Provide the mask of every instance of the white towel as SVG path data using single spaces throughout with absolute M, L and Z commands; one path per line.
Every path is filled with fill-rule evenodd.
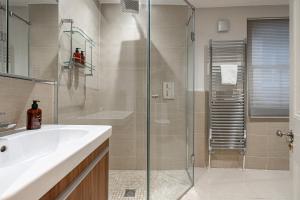
M 223 85 L 236 85 L 237 83 L 238 67 L 237 65 L 223 65 L 219 66 L 221 67 L 221 80 Z

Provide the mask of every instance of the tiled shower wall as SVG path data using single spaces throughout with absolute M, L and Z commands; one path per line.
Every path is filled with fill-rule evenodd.
M 151 86 L 152 94 L 158 94 L 160 98 L 152 98 L 151 103 L 151 137 L 150 141 L 151 155 L 151 169 L 185 169 L 186 165 L 187 155 L 186 151 L 187 147 L 187 140 L 186 131 L 191 129 L 185 119 L 190 119 L 191 113 L 186 105 L 186 96 L 188 92 L 185 87 L 187 80 L 186 74 L 187 68 L 186 54 L 187 50 L 186 41 L 186 23 L 189 17 L 187 6 L 164 6 L 154 5 L 151 9 L 151 24 L 150 28 L 151 34 Z M 171 100 L 163 98 L 162 84 L 166 81 L 172 81 L 175 85 L 175 98 Z
M 100 80 L 101 90 L 103 97 L 101 101 L 101 107 L 106 111 L 112 113 L 120 112 L 119 120 L 111 116 L 110 123 L 113 127 L 113 134 L 110 140 L 111 149 L 110 154 L 110 169 L 144 169 L 146 158 L 144 149 L 146 148 L 144 126 L 146 118 L 145 119 L 146 84 L 146 22 L 147 16 L 143 8 L 139 14 L 132 15 L 129 13 L 123 13 L 119 4 L 102 4 L 101 9 L 100 59 L 101 58 L 100 64 L 101 70 Z
M 59 35 L 59 56 L 58 79 L 58 122 L 64 124 L 96 124 L 92 120 L 81 118 L 80 117 L 85 116 L 89 114 L 98 112 L 101 109 L 100 106 L 101 97 L 99 81 L 100 68 L 99 66 L 100 44 L 99 40 L 100 34 L 100 13 L 98 1 L 90 0 L 64 0 L 59 2 L 59 22 L 63 19 L 72 19 L 74 22 L 74 26 L 78 27 L 83 30 L 89 37 L 93 39 L 96 45 L 93 52 L 93 63 L 95 66 L 93 76 L 85 76 L 85 70 L 74 66 L 72 69 L 63 69 L 64 62 L 69 61 L 70 55 L 70 37 L 63 33 L 64 30 L 70 30 L 70 24 L 65 24 L 60 26 Z M 74 46 L 71 52 L 75 51 L 76 46 Z
M 104 97 L 101 102 L 104 110 L 111 111 L 127 112 L 123 120 L 114 120 L 110 122 L 113 124 L 113 135 L 111 139 L 111 156 L 110 164 L 111 169 L 145 169 L 146 165 L 146 80 L 147 52 L 147 18 L 146 7 L 142 6 L 139 14 L 133 15 L 126 13 L 122 13 L 120 5 L 114 4 L 103 4 L 101 7 L 101 46 L 100 44 L 101 72 L 100 85 Z M 184 169 L 186 160 L 185 109 L 185 91 L 184 87 L 185 79 L 184 75 L 185 65 L 185 52 L 186 48 L 185 43 L 186 32 L 185 27 L 185 23 L 187 19 L 187 9 L 183 6 L 152 6 L 152 17 L 151 30 L 152 38 L 151 49 L 152 79 L 151 85 L 153 94 L 158 94 L 160 97 L 152 99 L 151 148 L 151 169 Z M 164 100 L 162 97 L 162 81 L 174 81 L 176 96 L 174 100 Z
M 208 92 L 204 92 L 196 91 L 195 94 L 195 146 L 195 166 L 198 167 L 206 167 L 207 165 L 208 153 L 208 102 Z
M 288 6 L 256 6 L 252 7 L 211 8 L 197 9 L 196 14 L 196 86 L 198 90 L 207 92 L 197 92 L 197 94 L 205 94 L 208 99 L 208 75 L 209 58 L 208 47 L 210 39 L 219 40 L 241 40 L 247 38 L 247 18 L 253 18 L 276 17 L 285 17 L 289 16 L 289 10 Z M 289 169 L 289 153 L 288 146 L 284 139 L 277 137 L 275 134 L 277 128 L 287 132 L 289 124 L 288 119 L 253 119 L 247 118 L 247 125 L 248 138 L 246 160 L 246 168 L 263 169 Z M 236 151 L 219 151 L 212 155 L 212 167 L 241 167 L 242 163 L 242 157 Z M 200 95 L 196 95 L 196 104 L 201 107 L 200 113 L 196 109 L 196 123 L 200 124 L 195 126 L 206 130 L 205 135 L 208 135 L 208 127 L 204 127 L 207 122 L 207 116 L 208 100 L 205 106 L 203 104 L 205 98 Z M 217 21 L 220 19 L 228 19 L 230 22 L 230 29 L 228 33 L 217 33 Z M 201 143 L 201 150 L 197 150 L 200 152 L 207 148 L 207 138 L 203 141 L 203 136 L 196 134 L 196 143 Z M 199 153 L 201 162 L 207 164 L 207 153 Z M 201 142 L 197 138 L 201 137 Z

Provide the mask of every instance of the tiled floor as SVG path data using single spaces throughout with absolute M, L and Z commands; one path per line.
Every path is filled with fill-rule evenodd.
M 291 200 L 291 174 L 287 171 L 242 170 L 238 169 L 203 169 L 197 168 L 195 171 L 195 187 L 190 190 L 181 200 Z M 145 200 L 146 191 L 146 171 L 133 171 L 110 171 L 110 200 Z M 175 170 L 171 170 L 167 171 L 152 171 L 151 198 L 153 200 L 176 200 L 179 195 L 184 193 L 188 187 L 189 181 L 185 171 Z M 124 197 L 125 189 L 136 189 L 136 197 L 134 198 Z
M 196 178 L 195 187 L 190 190 L 181 200 L 291 200 L 291 176 L 289 171 L 275 171 L 253 170 L 225 169 L 196 169 Z
M 109 195 L 109 200 L 146 200 L 146 171 L 136 170 L 110 170 Z M 151 190 L 151 199 L 156 200 L 175 200 L 179 197 L 190 187 L 191 183 L 189 179 L 185 170 L 161 170 L 157 171 L 152 171 L 151 176 L 151 182 L 150 186 Z M 124 196 L 126 189 L 135 189 L 136 193 L 135 198 L 125 197 Z
M 146 171 L 138 170 L 110 170 L 109 175 L 109 200 L 141 200 L 145 199 L 146 195 Z M 126 188 L 127 189 L 135 189 L 136 191 L 135 198 L 125 197 L 124 197 Z

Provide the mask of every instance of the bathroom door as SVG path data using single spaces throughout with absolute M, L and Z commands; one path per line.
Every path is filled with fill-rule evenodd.
M 291 59 L 291 86 L 290 95 L 290 127 L 292 131 L 293 129 L 294 135 L 294 145 L 293 150 L 290 154 L 290 163 L 293 179 L 293 200 L 300 200 L 300 55 L 300 0 L 290 0 L 290 7 L 291 37 L 291 49 L 290 53 Z

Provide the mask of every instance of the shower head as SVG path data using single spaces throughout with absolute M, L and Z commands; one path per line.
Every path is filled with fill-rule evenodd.
M 138 14 L 139 12 L 139 0 L 121 0 L 122 10 L 123 12 L 130 13 Z

